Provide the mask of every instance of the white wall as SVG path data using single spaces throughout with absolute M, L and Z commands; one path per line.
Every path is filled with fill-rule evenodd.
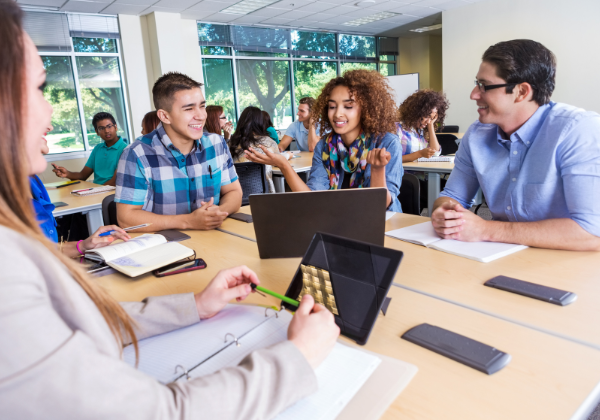
M 488 47 L 498 42 L 514 39 L 530 39 L 541 42 L 557 56 L 557 77 L 553 100 L 600 112 L 600 56 L 599 52 L 600 38 L 600 0 L 489 0 L 443 12 L 443 85 L 450 102 L 450 108 L 446 120 L 446 124 L 458 124 L 463 132 L 477 119 L 476 105 L 469 98 L 482 55 Z

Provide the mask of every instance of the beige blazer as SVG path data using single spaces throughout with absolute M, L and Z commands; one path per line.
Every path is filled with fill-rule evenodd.
M 317 389 L 315 373 L 297 348 L 289 341 L 253 353 L 234 368 L 228 368 L 209 376 L 165 386 L 122 361 L 120 349 L 98 309 L 62 265 L 42 245 L 0 225 L 0 419 L 220 419 L 268 419 Z M 192 293 L 148 298 L 141 302 L 123 303 L 124 307 L 139 325 L 137 335 L 140 339 L 199 322 Z

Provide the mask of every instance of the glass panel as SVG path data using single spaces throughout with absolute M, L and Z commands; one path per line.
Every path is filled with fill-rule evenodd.
M 295 88 L 294 93 L 297 106 L 299 100 L 303 97 L 309 96 L 315 99 L 318 97 L 324 85 L 333 78 L 337 77 L 337 63 L 333 62 L 313 61 L 294 61 L 294 76 Z
M 202 55 L 227 55 L 231 56 L 231 48 L 229 47 L 207 46 L 201 47 L 202 49 Z
M 46 79 L 46 86 L 43 92 L 45 98 L 53 106 L 52 124 L 54 129 L 46 136 L 51 154 L 85 150 L 78 107 L 71 61 L 70 57 L 50 56 L 41 56 L 47 74 Z
M 115 39 L 103 38 L 79 38 L 75 37 L 71 39 L 73 39 L 74 51 L 77 52 L 100 53 L 117 53 L 117 43 Z
M 319 52 L 336 53 L 335 34 L 333 33 L 314 32 L 296 31 L 291 31 L 292 43 L 292 49 L 297 51 L 308 52 L 306 51 L 315 52 Z M 335 59 L 335 56 L 320 56 L 316 55 L 299 55 L 303 58 L 312 58 Z
M 375 37 L 352 35 L 348 35 L 340 34 L 339 47 L 339 51 L 341 55 L 363 57 L 375 57 L 376 50 L 375 45 Z
M 396 56 L 394 55 L 380 55 L 380 60 L 383 61 L 396 61 Z
M 240 113 L 248 106 L 256 106 L 270 113 L 275 128 L 286 128 L 292 121 L 289 61 L 236 60 L 238 84 L 238 90 L 240 109 Z
M 344 62 L 342 63 L 341 64 L 341 72 L 343 75 L 346 71 L 351 70 L 358 69 L 373 70 L 377 70 L 376 63 L 371 63 L 349 62 Z
M 218 105 L 222 106 L 229 120 L 235 124 L 237 120 L 237 116 L 235 111 L 234 88 L 233 79 L 232 60 L 228 59 L 208 59 L 204 58 L 202 61 L 203 65 L 203 74 L 204 78 L 206 99 L 207 105 Z
M 109 112 L 115 117 L 118 127 L 118 135 L 128 139 L 127 125 L 119 67 L 119 61 L 117 57 L 76 57 L 79 81 L 84 111 L 86 127 L 88 134 L 88 142 L 91 148 L 103 141 L 96 133 L 91 123 L 94 115 L 99 112 Z
M 280 57 L 284 58 L 289 56 L 288 54 L 282 53 L 259 52 L 253 51 L 240 51 L 236 50 L 236 55 L 241 56 L 265 57 Z
M 227 43 L 231 41 L 230 34 L 229 25 L 219 25 L 203 23 L 198 23 L 198 33 L 200 42 L 213 43 Z
M 385 76 L 395 75 L 396 73 L 396 65 L 392 63 L 380 63 L 380 73 Z

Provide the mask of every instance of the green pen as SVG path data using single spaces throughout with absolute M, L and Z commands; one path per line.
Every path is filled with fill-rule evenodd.
M 296 300 L 287 297 L 279 294 L 270 290 L 264 288 L 253 283 L 251 283 L 251 288 L 270 295 L 282 300 L 285 302 L 295 306 L 299 306 L 300 303 Z

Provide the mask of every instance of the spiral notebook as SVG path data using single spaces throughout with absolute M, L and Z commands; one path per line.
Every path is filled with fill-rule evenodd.
M 449 162 L 453 163 L 456 157 L 452 156 L 438 156 L 440 157 L 422 158 L 418 158 L 417 161 L 420 162 Z
M 140 355 L 138 369 L 165 384 L 176 381 L 185 381 L 196 377 L 208 375 L 226 367 L 236 366 L 252 351 L 273 345 L 287 339 L 287 329 L 293 316 L 287 311 L 276 312 L 269 308 L 245 305 L 228 305 L 225 309 L 209 320 L 165 334 L 139 341 Z M 315 371 L 319 386 L 318 392 L 300 401 L 277 416 L 278 420 L 296 419 L 331 420 L 337 418 L 377 419 L 408 383 L 416 373 L 416 367 L 407 363 L 347 346 L 338 342 L 329 356 Z M 354 396 L 372 376 L 377 380 L 366 391 L 367 401 L 362 402 Z M 124 360 L 131 365 L 135 365 L 135 352 L 131 345 L 124 349 Z M 372 407 L 374 394 L 381 401 L 376 407 Z M 351 402 L 349 411 L 344 408 Z M 385 369 L 377 368 L 385 365 Z

